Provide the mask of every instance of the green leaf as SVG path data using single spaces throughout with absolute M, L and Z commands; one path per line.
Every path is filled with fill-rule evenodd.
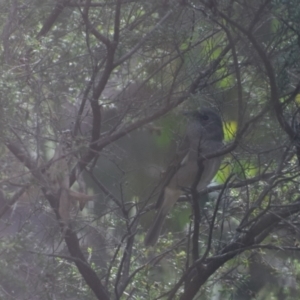
M 238 125 L 236 121 L 228 121 L 223 123 L 224 139 L 227 143 L 228 142 L 234 139 L 237 131 Z

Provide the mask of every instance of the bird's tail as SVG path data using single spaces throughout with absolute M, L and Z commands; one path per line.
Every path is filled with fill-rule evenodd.
M 146 247 L 153 246 L 157 243 L 164 221 L 166 217 L 167 213 L 160 210 L 157 215 L 154 222 L 149 229 L 145 238 L 144 243 Z
M 164 191 L 164 198 L 163 202 L 155 219 L 154 222 L 148 231 L 144 241 L 144 243 L 146 247 L 150 246 L 154 246 L 157 242 L 165 219 L 167 215 L 180 196 L 181 194 L 181 190 L 179 189 L 174 189 L 167 187 L 166 187 Z

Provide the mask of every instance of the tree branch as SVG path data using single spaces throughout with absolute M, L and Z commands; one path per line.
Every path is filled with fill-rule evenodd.
M 69 4 L 70 0 L 57 0 L 57 1 L 53 10 L 49 16 L 44 23 L 44 24 L 37 36 L 37 40 L 38 39 L 41 37 L 46 35 L 53 25 L 59 16 L 62 12 L 65 7 Z
M 89 265 L 84 256 L 81 250 L 78 238 L 76 234 L 70 229 L 72 228 L 67 227 L 64 237 L 69 251 L 72 257 L 74 257 L 74 261 L 79 271 L 87 284 L 93 291 L 97 298 L 103 300 L 109 300 L 109 297 L 105 289 L 100 280 L 93 269 Z M 42 182 L 42 190 L 46 199 L 47 199 L 56 215 L 58 221 L 60 221 L 60 217 L 58 211 L 58 205 L 59 201 L 53 195 L 51 191 L 46 188 L 47 184 L 43 184 L 44 179 L 42 174 L 32 159 L 23 151 L 19 145 L 13 142 L 6 141 L 7 148 L 14 154 L 17 159 L 21 162 L 30 170 L 34 177 L 38 179 L 39 182 Z
M 300 197 L 294 204 L 286 208 L 276 209 L 272 210 L 267 213 L 252 226 L 248 231 L 249 232 L 240 235 L 232 242 L 228 244 L 215 256 L 205 259 L 202 263 L 201 259 L 195 262 L 183 276 L 170 293 L 169 298 L 171 300 L 186 277 L 192 272 L 195 267 L 197 271 L 183 293 L 180 298 L 182 300 L 192 300 L 200 288 L 212 274 L 229 260 L 249 249 L 249 247 L 256 245 L 256 238 L 267 228 L 277 225 L 280 221 L 300 212 Z

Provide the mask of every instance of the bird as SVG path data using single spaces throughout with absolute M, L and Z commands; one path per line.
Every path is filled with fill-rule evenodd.
M 201 177 L 197 186 L 197 190 L 200 191 L 207 187 L 218 171 L 222 160 L 220 156 L 205 160 L 205 156 L 220 150 L 223 146 L 223 141 L 224 137 L 222 121 L 219 114 L 213 108 L 201 108 L 203 109 L 185 113 L 189 120 L 187 126 L 185 135 L 172 162 L 164 175 L 162 188 L 156 204 L 157 213 L 154 221 L 147 232 L 144 242 L 146 247 L 153 246 L 157 243 L 163 225 L 166 217 L 178 199 L 194 182 L 198 172 L 200 158 L 201 159 L 203 170 Z

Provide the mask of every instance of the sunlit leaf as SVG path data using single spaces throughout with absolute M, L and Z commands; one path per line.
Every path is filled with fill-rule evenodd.
M 216 40 L 211 38 L 204 42 L 203 43 L 203 55 L 208 55 L 210 60 L 214 60 L 219 57 L 219 56 L 221 52 L 221 48 L 216 45 Z
M 234 84 L 235 79 L 233 75 L 229 75 L 225 77 L 220 80 L 216 83 L 217 87 L 221 88 L 225 89 L 223 88 L 228 88 L 233 86 Z M 218 74 L 219 72 L 220 71 L 215 72 Z
M 223 123 L 224 139 L 227 142 L 233 140 L 235 136 L 237 131 L 238 125 L 236 121 L 228 121 Z
M 250 178 L 258 174 L 258 168 L 252 163 L 246 160 L 240 160 L 234 164 L 233 172 L 240 178 Z
M 214 179 L 217 183 L 221 184 L 225 182 L 228 177 L 231 173 L 232 172 L 232 168 L 230 164 L 226 162 L 224 162 L 221 166 Z

